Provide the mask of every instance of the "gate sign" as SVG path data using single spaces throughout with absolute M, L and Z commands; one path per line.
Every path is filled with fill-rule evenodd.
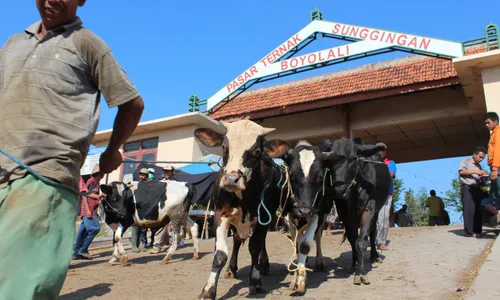
M 276 48 L 207 100 L 207 110 L 211 109 L 247 83 L 254 80 L 282 72 L 294 70 L 303 67 L 331 61 L 340 58 L 346 58 L 364 53 L 394 47 L 398 47 L 452 58 L 464 56 L 461 43 L 401 33 L 319 20 L 315 20 Z M 357 42 L 327 49 L 279 61 L 277 61 L 315 33 L 323 33 L 335 36 L 339 38 L 346 37 L 357 40 Z
M 80 171 L 80 173 L 82 176 L 86 175 L 90 175 L 95 166 L 99 163 L 100 155 L 105 151 L 106 147 L 102 147 L 100 148 L 94 148 L 89 150 L 88 154 L 84 163 Z

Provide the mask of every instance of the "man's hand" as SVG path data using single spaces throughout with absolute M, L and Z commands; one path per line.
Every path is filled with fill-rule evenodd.
M 115 150 L 107 148 L 101 155 L 100 157 L 99 166 L 101 174 L 108 174 L 115 170 L 122 164 L 123 158 L 121 152 L 117 149 Z
M 498 175 L 498 170 L 492 170 L 490 174 L 490 179 L 493 181 L 497 179 Z
M 482 170 L 477 170 L 479 171 L 475 171 L 475 175 L 476 174 L 480 176 L 486 175 L 486 172 Z
M 86 215 L 85 216 L 89 219 L 93 218 L 92 217 L 92 214 L 88 211 L 86 211 Z

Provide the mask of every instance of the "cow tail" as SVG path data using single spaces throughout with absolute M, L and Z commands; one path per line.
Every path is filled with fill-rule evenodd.
M 345 225 L 344 228 L 344 232 L 342 238 L 340 242 L 340 244 L 342 244 L 346 241 L 347 237 L 347 230 L 345 230 Z
M 186 197 L 184 201 L 184 207 L 186 212 L 190 212 L 189 211 L 191 207 L 194 203 L 196 198 L 196 190 L 193 184 L 187 183 L 186 184 L 187 189 L 188 187 L 188 192 Z

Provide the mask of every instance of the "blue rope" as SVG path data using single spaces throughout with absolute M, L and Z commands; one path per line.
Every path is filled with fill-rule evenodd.
M 35 171 L 27 165 L 18 159 L 16 158 L 6 151 L 0 148 L 0 153 L 6 156 L 13 161 L 33 175 L 35 177 L 41 181 L 49 185 L 66 189 L 75 194 L 78 196 L 86 196 L 92 194 L 93 187 L 89 188 L 89 192 L 82 193 L 77 190 L 72 186 L 53 181 L 41 175 Z
M 260 225 L 265 226 L 271 223 L 272 219 L 272 215 L 269 211 L 264 202 L 265 193 L 269 186 L 272 180 L 274 173 L 274 165 L 273 165 L 271 173 L 271 175 L 266 185 L 261 193 L 260 202 L 258 206 L 257 215 L 258 213 L 258 221 Z M 266 223 L 262 222 L 261 217 L 260 210 L 261 212 L 261 207 L 263 207 L 268 216 L 268 220 Z

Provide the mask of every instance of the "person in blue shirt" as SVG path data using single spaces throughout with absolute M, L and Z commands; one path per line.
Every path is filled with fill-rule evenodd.
M 387 240 L 390 224 L 390 212 L 394 194 L 393 178 L 395 178 L 396 172 L 397 170 L 395 162 L 387 158 L 387 146 L 383 143 L 377 143 L 377 146 L 380 146 L 384 148 L 380 153 L 381 156 L 388 167 L 391 177 L 391 181 L 387 199 L 385 204 L 380 210 L 377 222 L 377 230 L 376 243 L 380 250 L 387 250 Z

